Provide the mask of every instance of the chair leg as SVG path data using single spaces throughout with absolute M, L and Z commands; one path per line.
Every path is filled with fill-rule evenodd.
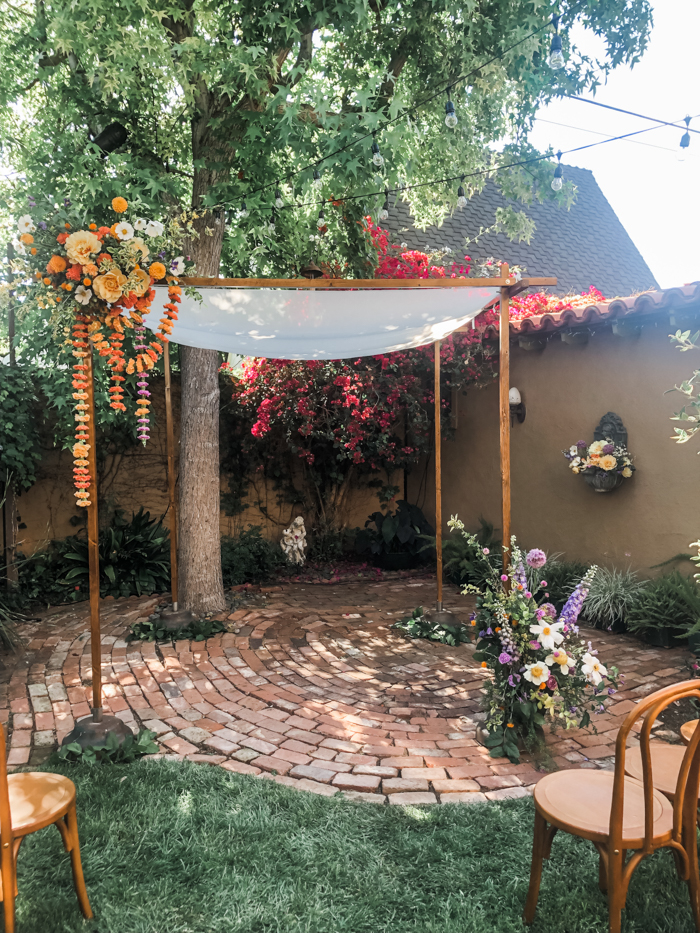
M 602 848 L 599 851 L 599 888 L 601 892 L 606 893 L 608 889 L 608 873 L 606 861 L 606 856 Z
M 14 933 L 15 927 L 16 867 L 11 845 L 6 849 L 4 843 L 0 860 L 0 873 L 2 878 L 4 923 L 4 933 Z
M 700 872 L 698 860 L 697 831 L 695 822 L 690 831 L 683 835 L 688 837 L 683 840 L 685 849 L 688 856 L 688 870 L 689 870 L 687 883 L 695 925 L 698 933 L 700 933 Z
M 66 813 L 66 821 L 70 845 L 70 854 L 74 884 L 81 911 L 86 919 L 91 919 L 93 915 L 89 902 L 87 891 L 85 885 L 81 861 L 78 831 L 76 807 L 74 802 Z
M 621 933 L 621 918 L 626 899 L 626 891 L 623 885 L 624 851 L 613 852 L 609 850 L 607 855 L 608 869 L 608 878 L 607 887 L 609 915 L 609 933 Z
M 533 839 L 533 844 L 530 879 L 529 888 L 523 917 L 526 924 L 530 924 L 534 921 L 542 874 L 543 861 L 549 854 L 547 821 L 536 809 Z

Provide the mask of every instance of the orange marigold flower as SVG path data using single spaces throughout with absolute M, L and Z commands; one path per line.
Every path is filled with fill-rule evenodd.
M 88 228 L 92 231 L 96 230 L 97 229 L 97 225 L 95 223 L 91 223 Z
M 98 230 L 96 235 L 99 239 L 103 239 L 103 237 L 110 233 L 110 228 L 105 226 L 101 226 Z
M 67 222 L 64 225 L 66 230 L 71 229 L 71 224 Z
M 96 261 L 98 265 L 104 261 L 111 261 L 112 257 L 109 253 L 103 252 L 98 255 Z
M 83 274 L 94 277 L 98 272 L 97 266 L 93 263 L 89 263 L 82 266 Z
M 31 245 L 34 241 L 33 236 L 29 233 L 25 233 L 20 236 L 21 242 L 27 245 Z
M 547 686 L 546 683 L 542 683 L 539 685 L 539 689 L 542 690 L 544 690 L 546 687 Z
M 92 281 L 91 279 L 86 277 L 86 278 L 83 279 L 83 285 L 86 286 L 90 286 Z
M 482 661 L 481 663 L 481 667 L 484 668 L 485 668 L 488 666 L 486 661 Z
M 73 264 L 66 272 L 66 277 L 74 281 L 80 281 L 82 273 L 81 266 L 77 264 Z
M 62 233 L 57 236 L 57 241 L 60 245 L 64 245 L 69 237 L 69 233 Z
M 65 258 L 54 254 L 49 261 L 46 268 L 48 273 L 60 273 L 66 270 L 67 264 Z
M 124 213 L 128 207 L 128 203 L 125 198 L 120 196 L 116 197 L 112 200 L 112 207 L 115 212 L 120 213 Z
M 159 262 L 153 262 L 150 266 L 148 270 L 150 276 L 155 280 L 159 280 L 165 277 L 166 273 L 165 265 Z
M 37 254 L 37 250 L 36 247 L 32 247 L 30 251 L 32 256 Z

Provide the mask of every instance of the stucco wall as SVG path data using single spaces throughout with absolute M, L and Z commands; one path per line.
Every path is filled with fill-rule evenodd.
M 677 445 L 670 440 L 674 427 L 668 416 L 682 405 L 681 396 L 662 394 L 689 374 L 699 362 L 673 348 L 667 336 L 672 329 L 665 318 L 644 326 L 639 338 L 620 338 L 601 328 L 584 347 L 569 346 L 554 337 L 543 351 L 535 352 L 512 347 L 510 384 L 519 388 L 527 408 L 526 422 L 512 427 L 512 529 L 525 546 L 565 552 L 566 558 L 639 569 L 642 573 L 679 552 L 687 552 L 689 543 L 700 538 L 700 459 L 696 454 L 699 444 Z M 501 514 L 498 434 L 498 389 L 496 384 L 460 397 L 456 438 L 443 443 L 443 515 L 458 514 L 469 528 L 476 528 L 480 514 L 500 528 Z M 580 439 L 592 440 L 595 426 L 606 411 L 619 413 L 628 431 L 628 444 L 638 471 L 613 493 L 595 493 L 582 478 L 571 473 L 561 451 Z M 433 461 L 419 500 L 427 515 L 434 515 Z M 418 496 L 418 472 L 409 479 L 410 498 Z

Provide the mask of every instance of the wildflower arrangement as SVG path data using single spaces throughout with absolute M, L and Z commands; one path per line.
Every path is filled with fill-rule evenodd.
M 475 536 L 465 532 L 463 523 L 453 515 L 449 523 L 451 529 L 461 532 L 483 565 L 485 584 L 480 588 L 470 585 L 463 587 L 463 593 L 477 593 L 476 610 L 470 622 L 478 632 L 475 659 L 494 676 L 486 682 L 487 742 L 492 757 L 508 756 L 512 762 L 519 760 L 518 739 L 533 740 L 536 728 L 548 722 L 554 727 L 561 723 L 567 728 L 589 726 L 591 712 L 604 712 L 604 696 L 615 694 L 617 686 L 617 669 L 608 669 L 598 660 L 596 650 L 579 637 L 578 616 L 598 567 L 592 566 L 577 585 L 559 614 L 548 600 L 547 580 L 541 580 L 535 593 L 528 589 L 526 565 L 539 570 L 545 567 L 547 559 L 543 551 L 535 548 L 523 556 L 515 538 L 511 538 L 511 563 L 508 573 L 494 566 L 489 556 L 489 549 L 481 546 Z
M 77 506 L 90 506 L 89 431 L 88 378 L 91 364 L 88 359 L 91 342 L 111 369 L 110 407 L 125 412 L 123 385 L 126 375 L 138 373 L 137 432 L 144 445 L 149 437 L 149 407 L 148 374 L 160 356 L 172 330 L 181 293 L 177 277 L 193 270 L 183 255 L 177 255 L 186 236 L 196 235 L 185 215 L 168 223 L 137 217 L 127 220 L 128 201 L 118 196 L 110 203 L 117 219 L 109 225 L 86 222 L 72 213 L 70 199 L 66 198 L 62 209 L 56 205 L 39 220 L 36 201 L 29 200 L 30 212 L 18 218 L 18 270 L 31 280 L 27 295 L 43 309 L 49 309 L 56 329 L 69 328 L 75 361 L 73 381 L 76 429 L 73 451 Z M 169 301 L 150 341 L 146 335 L 145 320 L 155 296 L 154 283 L 168 282 Z M 126 330 L 134 331 L 135 356 L 127 360 L 123 348 Z
M 569 462 L 569 467 L 574 473 L 601 477 L 608 475 L 616 475 L 621 478 L 630 478 L 635 470 L 632 460 L 632 456 L 624 445 L 615 445 L 611 439 L 593 441 L 589 446 L 584 440 L 580 440 L 562 453 Z

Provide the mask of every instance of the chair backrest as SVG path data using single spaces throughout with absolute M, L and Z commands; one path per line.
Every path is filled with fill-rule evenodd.
M 674 684 L 653 693 L 640 701 L 625 719 L 618 733 L 616 744 L 615 775 L 610 822 L 610 843 L 613 848 L 621 849 L 624 799 L 625 763 L 627 740 L 635 724 L 642 719 L 639 737 L 643 777 L 645 812 L 645 829 L 642 853 L 647 854 L 653 851 L 654 799 L 653 771 L 650 746 L 651 730 L 660 713 L 672 703 L 685 698 L 700 698 L 700 679 Z M 685 824 L 695 827 L 700 783 L 700 729 L 696 729 L 686 750 L 678 778 L 674 800 L 673 840 L 680 846 L 684 821 L 691 820 Z
M 11 817 L 7 774 L 5 726 L 0 723 L 0 841 L 3 845 L 12 843 L 11 822 Z

